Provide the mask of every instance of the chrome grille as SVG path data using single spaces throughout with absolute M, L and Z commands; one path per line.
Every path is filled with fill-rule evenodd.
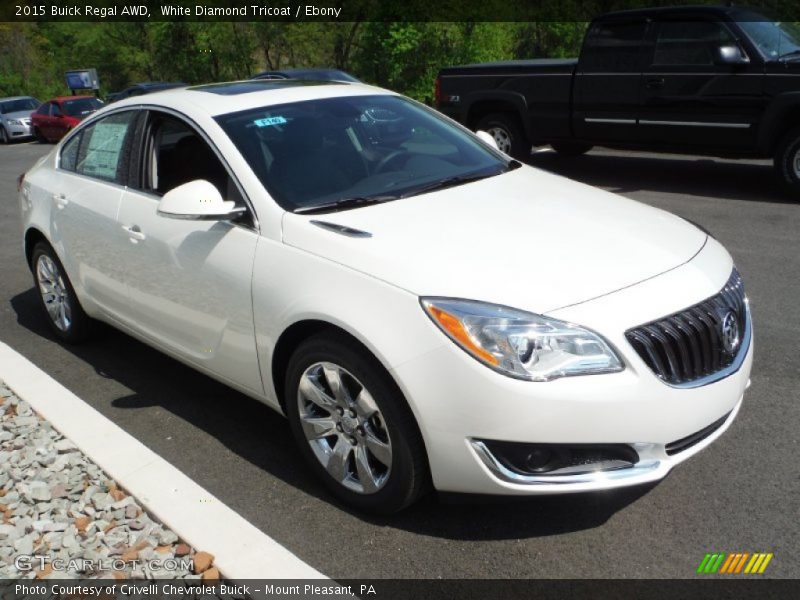
M 672 315 L 634 328 L 626 332 L 626 338 L 643 360 L 658 377 L 670 385 L 688 385 L 706 383 L 718 374 L 724 375 L 746 351 L 749 344 L 749 315 L 743 283 L 738 272 L 735 268 L 729 279 L 720 292 L 706 300 Z M 738 330 L 738 344 L 731 344 L 733 329 Z

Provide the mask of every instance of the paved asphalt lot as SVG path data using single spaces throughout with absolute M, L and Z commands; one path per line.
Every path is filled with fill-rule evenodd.
M 112 330 L 99 340 L 76 348 L 55 343 L 38 311 L 29 273 L 23 262 L 14 179 L 51 147 L 34 144 L 0 145 L 0 338 L 313 566 L 333 577 L 517 578 L 568 577 L 691 577 L 706 552 L 758 551 L 776 553 L 765 576 L 799 578 L 800 454 L 800 379 L 797 348 L 800 335 L 800 203 L 789 203 L 779 190 L 766 163 L 597 151 L 576 159 L 563 159 L 548 151 L 533 155 L 530 163 L 671 211 L 705 225 L 733 254 L 745 280 L 753 308 L 757 351 L 751 387 L 737 421 L 718 442 L 680 467 L 657 486 L 590 496 L 553 497 L 505 503 L 439 503 L 434 496 L 394 518 L 366 518 L 338 507 L 311 476 L 295 452 L 285 420 L 267 408 Z

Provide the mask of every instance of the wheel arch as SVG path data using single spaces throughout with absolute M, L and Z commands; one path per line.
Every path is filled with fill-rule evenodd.
M 33 248 L 40 242 L 44 242 L 52 248 L 53 246 L 42 231 L 35 227 L 30 227 L 25 231 L 24 242 L 24 251 L 27 264 L 31 270 L 33 267 L 32 262 Z
M 468 128 L 474 131 L 477 124 L 482 118 L 492 113 L 500 112 L 513 113 L 519 117 L 526 135 L 530 136 L 528 120 L 524 118 L 527 112 L 527 103 L 524 95 L 514 92 L 492 90 L 488 92 L 481 92 L 472 94 L 466 99 L 464 109 L 466 117 L 464 122 Z
M 301 344 L 312 337 L 327 332 L 340 337 L 354 344 L 373 358 L 383 371 L 387 381 L 404 400 L 406 407 L 413 418 L 413 422 L 425 449 L 425 459 L 428 463 L 427 446 L 417 413 L 402 387 L 397 381 L 380 357 L 367 343 L 343 327 L 332 322 L 317 318 L 309 318 L 294 322 L 285 329 L 278 338 L 273 350 L 271 361 L 271 379 L 278 402 L 282 411 L 286 415 L 286 404 L 287 400 L 284 388 L 286 372 L 292 355 Z
M 800 92 L 788 92 L 775 97 L 768 106 L 761 121 L 758 134 L 757 146 L 759 153 L 765 156 L 770 156 L 775 153 L 783 137 L 787 132 L 800 126 Z

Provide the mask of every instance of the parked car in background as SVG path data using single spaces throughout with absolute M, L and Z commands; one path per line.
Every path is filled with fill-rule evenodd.
M 576 155 L 588 151 L 593 145 L 730 157 L 772 157 L 778 176 L 796 192 L 800 192 L 800 30 L 795 23 L 777 22 L 760 13 L 740 7 L 695 6 L 633 10 L 607 14 L 594 20 L 588 28 L 579 59 L 510 61 L 443 68 L 437 76 L 436 105 L 442 112 L 474 130 L 488 130 L 503 151 L 517 158 L 528 157 L 532 146 L 550 144 L 560 155 Z
M 107 99 L 109 103 L 119 101 L 129 97 L 138 96 L 153 93 L 159 91 L 181 87 L 184 87 L 188 84 L 181 82 L 141 82 L 133 85 L 119 92 L 112 93 L 108 94 Z
M 519 495 L 598 491 L 655 481 L 717 439 L 735 419 L 748 384 L 753 355 L 750 313 L 741 277 L 721 242 L 676 215 L 524 165 L 427 107 L 392 92 L 360 84 L 327 85 L 322 82 L 253 80 L 198 86 L 115 103 L 83 123 L 18 181 L 25 253 L 44 317 L 59 340 L 78 343 L 92 332 L 92 318 L 102 320 L 287 415 L 298 453 L 336 496 L 359 509 L 387 512 L 403 509 L 433 485 L 440 491 Z
M 93 96 L 66 96 L 54 98 L 43 104 L 31 116 L 31 130 L 34 136 L 40 141 L 57 141 L 86 117 L 102 107 L 105 103 Z
M 41 101 L 29 96 L 18 96 L 14 97 L 0 98 L 0 143 L 8 143 L 14 140 L 28 138 L 32 136 L 31 129 L 31 113 L 41 105 Z
M 310 80 L 333 81 L 356 83 L 361 83 L 361 80 L 344 71 L 335 69 L 287 69 L 285 70 L 279 70 L 267 71 L 254 75 L 251 79 L 297 79 Z

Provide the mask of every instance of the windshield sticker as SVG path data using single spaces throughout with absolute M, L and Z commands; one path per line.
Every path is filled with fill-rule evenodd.
M 254 123 L 257 127 L 264 127 L 285 124 L 288 122 L 287 119 L 281 116 L 277 116 L 273 117 L 255 120 Z

